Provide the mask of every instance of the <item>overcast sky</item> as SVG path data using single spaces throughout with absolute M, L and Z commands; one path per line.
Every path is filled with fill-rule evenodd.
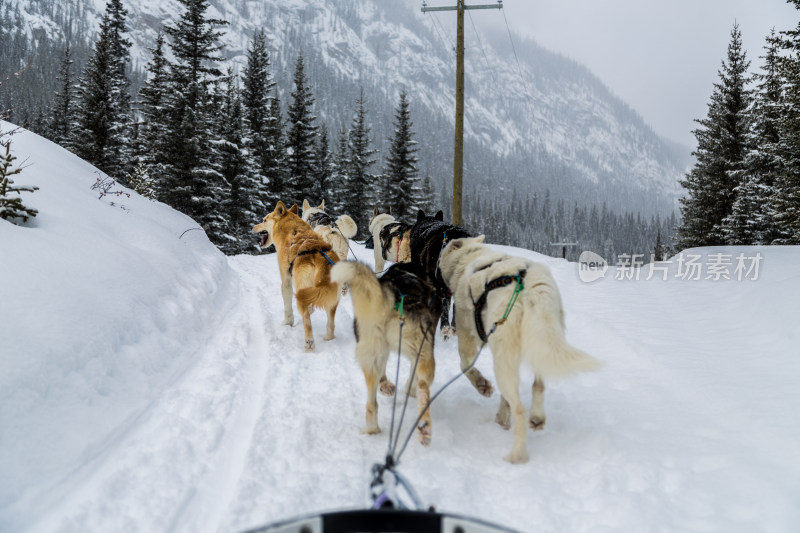
M 733 22 L 738 21 L 753 72 L 760 67 L 765 37 L 773 26 L 777 30 L 795 28 L 800 17 L 800 12 L 783 0 L 504 0 L 505 14 L 513 31 L 533 38 L 542 45 L 585 64 L 617 95 L 638 111 L 657 133 L 693 148 L 696 143 L 691 131 L 695 126 L 693 119 L 705 117 L 709 99 L 721 62 L 726 54 Z M 472 11 L 477 26 L 491 19 L 504 25 L 502 15 L 493 11 Z M 443 0 L 430 0 L 429 5 L 447 5 L 456 3 Z M 493 0 L 467 0 L 467 4 L 490 4 Z

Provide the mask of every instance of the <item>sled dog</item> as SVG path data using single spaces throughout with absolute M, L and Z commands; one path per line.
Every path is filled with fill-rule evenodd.
M 412 360 L 412 368 L 419 352 L 419 358 L 414 379 L 409 378 L 406 387 L 407 394 L 417 397 L 418 417 L 430 398 L 430 390 L 434 377 L 435 366 L 433 351 L 436 325 L 439 314 L 439 300 L 435 294 L 435 287 L 426 277 L 420 266 L 409 263 L 395 263 L 379 279 L 364 263 L 344 261 L 332 267 L 331 275 L 332 281 L 348 284 L 352 295 L 354 314 L 354 330 L 356 338 L 356 358 L 363 371 L 367 387 L 366 424 L 363 432 L 369 434 L 381 432 L 377 422 L 377 388 L 385 389 L 385 368 L 390 351 L 396 351 L 400 342 L 400 324 L 403 319 L 401 353 Z M 418 437 L 422 445 L 429 445 L 432 433 L 431 417 L 429 409 L 422 417 L 417 427 Z
M 302 219 L 306 222 L 331 246 L 342 261 L 348 257 L 348 240 L 353 238 L 357 232 L 357 226 L 353 219 L 347 215 L 341 215 L 335 219 L 324 211 L 324 199 L 318 207 L 312 207 L 308 201 L 304 199 L 301 213 Z
M 443 211 L 438 211 L 435 216 L 427 216 L 423 211 L 419 209 L 416 222 L 410 231 L 411 249 L 411 261 L 422 265 L 426 271 L 434 280 L 441 294 L 442 302 L 441 328 L 445 341 L 456 333 L 455 323 L 451 328 L 450 317 L 450 304 L 451 300 L 446 286 L 438 269 L 439 256 L 445 244 L 453 239 L 472 236 L 464 228 L 443 222 Z
M 484 236 L 451 240 L 441 253 L 440 268 L 443 277 L 455 298 L 459 353 L 463 363 L 473 361 L 482 342 L 488 342 L 492 352 L 497 383 L 502 395 L 496 421 L 507 430 L 512 418 L 514 431 L 512 451 L 506 460 L 515 463 L 527 462 L 525 413 L 518 390 L 520 365 L 524 362 L 534 371 L 535 379 L 532 387 L 533 399 L 528 421 L 533 430 L 544 429 L 545 413 L 543 407 L 545 380 L 596 369 L 600 364 L 598 360 L 568 344 L 565 338 L 564 315 L 559 291 L 548 268 L 538 263 L 492 250 L 483 243 Z M 519 296 L 505 321 L 501 321 L 516 289 Z M 494 323 L 497 328 L 491 333 Z
M 294 322 L 291 297 L 293 282 L 296 289 L 295 297 L 305 330 L 305 351 L 313 351 L 315 347 L 310 315 L 314 308 L 324 309 L 328 316 L 326 334 L 322 339 L 329 340 L 334 338 L 334 319 L 339 300 L 339 288 L 337 283 L 331 281 L 330 272 L 332 265 L 340 259 L 334 250 L 297 215 L 297 204 L 288 209 L 280 200 L 273 211 L 263 218 L 263 222 L 253 227 L 253 233 L 261 235 L 260 245 L 264 249 L 274 243 L 277 253 L 285 315 L 284 324 L 292 326 Z
M 379 213 L 377 208 L 374 208 L 372 217 L 369 224 L 369 230 L 373 240 L 374 264 L 376 272 L 383 272 L 386 260 L 398 263 L 410 261 L 410 225 L 397 221 L 391 214 L 391 209 L 386 213 Z

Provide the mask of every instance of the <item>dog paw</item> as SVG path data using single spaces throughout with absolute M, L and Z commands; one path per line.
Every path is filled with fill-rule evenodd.
M 328 341 L 332 340 L 336 338 L 334 334 L 329 334 L 331 335 L 326 334 L 323 338 L 323 340 Z
M 426 447 L 430 445 L 432 433 L 432 428 L 430 423 L 426 422 L 421 422 L 417 429 L 418 433 L 418 437 L 421 444 Z
M 382 394 L 388 396 L 394 396 L 396 388 L 394 384 L 385 378 L 381 378 L 380 385 L 379 389 Z
M 294 324 L 294 317 L 292 316 L 290 317 L 285 317 L 283 324 L 284 325 L 293 326 Z
M 545 426 L 546 419 L 544 416 L 538 417 L 531 416 L 529 419 L 529 427 L 536 431 L 539 430 L 543 430 Z
M 510 421 L 510 412 L 506 411 L 505 413 L 498 412 L 495 418 L 495 422 L 499 425 L 505 430 L 509 430 L 511 426 Z
M 513 464 L 522 464 L 528 462 L 528 457 L 527 452 L 523 450 L 522 452 L 513 452 L 504 458 L 506 461 Z
M 445 342 L 449 340 L 451 338 L 456 336 L 456 332 L 454 327 L 449 326 L 445 326 L 441 328 L 442 335 Z
M 307 352 L 313 352 L 315 349 L 315 343 L 313 339 L 306 339 L 304 346 L 304 350 Z
M 483 377 L 479 377 L 475 383 L 475 387 L 481 395 L 487 397 L 491 397 L 493 393 L 494 389 L 490 381 Z
M 381 433 L 381 430 L 379 426 L 375 425 L 376 426 L 369 426 L 364 428 L 361 432 L 363 434 L 373 435 Z

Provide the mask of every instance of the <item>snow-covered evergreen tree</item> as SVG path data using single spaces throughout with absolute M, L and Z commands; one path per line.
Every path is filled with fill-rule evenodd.
M 251 194 L 259 194 L 263 191 L 264 197 L 260 199 L 265 208 L 274 205 L 279 198 L 280 191 L 272 190 L 269 176 L 273 174 L 279 154 L 270 135 L 274 122 L 271 110 L 271 93 L 276 89 L 269 70 L 270 61 L 264 30 L 257 30 L 247 50 L 247 62 L 243 74 L 242 102 L 244 109 L 244 122 L 246 126 L 246 145 L 253 162 L 254 179 L 260 184 Z
M 334 166 L 330 149 L 327 128 L 324 122 L 320 127 L 316 148 L 315 161 L 316 166 L 315 168 L 314 191 L 311 196 L 312 202 L 318 202 L 322 200 L 326 200 L 326 205 L 330 205 L 332 180 L 334 173 Z
M 289 206 L 295 203 L 302 205 L 303 199 L 310 198 L 314 193 L 314 177 L 316 164 L 315 157 L 315 140 L 317 128 L 315 124 L 316 117 L 313 113 L 314 98 L 305 73 L 304 58 L 301 52 L 295 63 L 294 84 L 295 88 L 292 94 L 292 100 L 288 109 L 286 141 L 286 155 L 287 179 L 283 201 Z
M 742 182 L 735 188 L 736 196 L 731 212 L 725 220 L 724 227 L 725 239 L 728 244 L 769 244 L 777 237 L 772 206 L 775 192 L 775 184 L 781 165 L 777 152 L 779 137 L 778 128 L 782 91 L 778 68 L 778 48 L 779 40 L 773 29 L 766 42 L 763 69 L 753 77 L 759 82 L 756 89 L 751 110 L 752 123 L 746 142 L 749 150 L 745 157 L 745 169 L 742 176 Z
M 779 123 L 779 140 L 777 152 L 783 165 L 776 182 L 775 209 L 775 221 L 779 235 L 774 242 L 778 244 L 800 244 L 800 21 L 794 29 L 781 32 L 781 45 L 783 52 L 779 60 L 779 66 L 783 83 L 783 98 Z M 789 0 L 796 8 L 800 10 L 800 0 Z
M 257 251 L 250 229 L 268 211 L 263 201 L 265 184 L 259 173 L 254 170 L 253 159 L 245 146 L 245 131 L 243 105 L 237 78 L 229 71 L 223 86 L 223 92 L 217 118 L 218 145 L 216 167 L 226 188 L 222 205 L 227 224 L 227 232 L 219 247 L 227 254 L 233 254 Z
M 208 0 L 179 0 L 185 9 L 179 20 L 163 29 L 171 39 L 170 48 L 175 59 L 170 65 L 170 88 L 165 106 L 167 114 L 164 136 L 166 142 L 163 180 L 160 184 L 160 198 L 170 205 L 192 217 L 204 227 L 213 241 L 218 242 L 222 235 L 214 235 L 218 226 L 217 208 L 223 188 L 219 174 L 213 170 L 212 160 L 213 118 L 209 104 L 212 98 L 210 87 L 222 74 L 216 64 L 224 59 L 219 55 L 221 48 L 220 39 L 223 33 L 217 29 L 227 21 L 208 18 L 207 13 L 210 5 Z
M 391 206 L 393 215 L 400 220 L 411 220 L 416 213 L 423 206 L 423 191 L 419 182 L 416 142 L 413 138 L 414 134 L 409 108 L 409 102 L 404 89 L 400 95 L 400 99 L 394 115 L 394 134 L 390 141 L 390 148 L 383 173 L 385 181 L 385 189 L 382 193 L 384 204 Z
M 747 73 L 750 64 L 742 47 L 740 28 L 735 24 L 732 30 L 727 56 L 719 72 L 719 82 L 715 83 L 706 119 L 696 120 L 701 126 L 693 132 L 699 144 L 693 155 L 698 160 L 681 184 L 689 194 L 680 200 L 683 219 L 679 231 L 679 243 L 682 248 L 701 246 L 720 245 L 725 243 L 724 220 L 731 212 L 736 195 L 734 189 L 742 182 L 748 145 L 747 136 L 750 126 L 749 106 L 752 97 L 747 85 L 750 79 Z
M 132 172 L 125 177 L 132 190 L 144 197 L 151 200 L 156 200 L 155 180 L 152 178 L 148 164 L 144 160 L 139 160 L 134 167 Z
M 73 149 L 71 142 L 71 131 L 75 117 L 75 90 L 73 86 L 72 71 L 73 59 L 68 41 L 65 48 L 64 56 L 59 69 L 59 74 L 57 78 L 60 83 L 59 89 L 55 94 L 48 127 L 51 140 L 68 149 Z
M 329 196 L 326 200 L 326 208 L 334 213 L 345 214 L 349 214 L 349 197 L 347 188 L 349 183 L 350 168 L 349 141 L 348 131 L 343 123 L 337 135 L 335 151 L 329 189 Z
M 167 140 L 165 136 L 168 124 L 166 107 L 170 88 L 169 65 L 164 53 L 164 34 L 160 32 L 156 36 L 155 47 L 150 49 L 152 56 L 150 62 L 145 66 L 148 76 L 139 92 L 139 106 L 142 117 L 138 130 L 137 146 L 135 150 L 135 154 L 140 162 L 144 162 L 151 172 L 158 176 L 164 176 L 164 163 L 168 157 L 167 150 Z M 163 183 L 156 183 L 156 189 L 163 192 Z
M 23 168 L 19 167 L 12 169 L 13 163 L 17 158 L 10 153 L 11 141 L 2 143 L 5 145 L 4 154 L 0 154 L 0 219 L 7 220 L 22 219 L 23 222 L 27 222 L 28 218 L 34 217 L 38 214 L 37 210 L 27 207 L 22 203 L 21 194 L 24 192 L 34 192 L 39 187 L 29 187 L 15 186 L 11 177 L 20 173 Z
M 360 92 L 355 115 L 349 133 L 349 173 L 346 193 L 348 200 L 347 213 L 355 220 L 358 227 L 359 234 L 364 235 L 368 234 L 368 224 L 372 211 L 373 206 L 377 204 L 376 191 L 374 189 L 375 177 L 370 171 L 376 160 L 374 156 L 378 150 L 372 149 L 370 136 L 371 128 L 367 123 L 367 113 L 363 87 Z
M 72 131 L 72 143 L 77 155 L 91 163 L 106 173 L 119 176 L 128 162 L 125 148 L 130 138 L 130 98 L 128 92 L 129 83 L 126 71 L 130 59 L 129 54 L 130 42 L 124 36 L 126 29 L 125 19 L 127 12 L 119 0 L 109 0 L 101 24 L 99 35 L 82 77 L 79 81 L 76 127 Z

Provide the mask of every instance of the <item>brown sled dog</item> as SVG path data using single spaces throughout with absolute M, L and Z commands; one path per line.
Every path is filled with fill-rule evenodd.
M 296 203 L 289 209 L 279 200 L 273 212 L 264 217 L 263 222 L 253 227 L 253 233 L 262 235 L 260 243 L 262 249 L 274 244 L 276 249 L 281 280 L 281 290 L 284 303 L 285 317 L 284 324 L 293 325 L 294 321 L 291 298 L 293 281 L 296 289 L 295 299 L 303 321 L 305 333 L 305 351 L 313 351 L 315 347 L 310 315 L 314 308 L 324 309 L 328 316 L 326 334 L 322 339 L 329 340 L 334 338 L 334 321 L 340 293 L 338 284 L 331 281 L 330 272 L 332 265 L 339 260 L 338 254 L 306 223 L 297 215 L 298 211 Z
M 340 283 L 348 283 L 352 295 L 354 315 L 354 329 L 356 337 L 356 358 L 363 371 L 367 387 L 366 424 L 363 433 L 374 434 L 380 432 L 377 420 L 377 390 L 380 385 L 382 392 L 394 389 L 385 377 L 385 370 L 390 351 L 397 350 L 400 337 L 401 309 L 403 322 L 401 353 L 412 360 L 412 368 L 419 352 L 419 358 L 414 379 L 409 379 L 406 385 L 406 394 L 417 397 L 418 413 L 422 415 L 417 426 L 418 437 L 423 446 L 430 443 L 432 431 L 430 411 L 422 412 L 430 398 L 430 388 L 434 378 L 435 366 L 433 350 L 436 326 L 440 312 L 440 300 L 436 295 L 433 283 L 427 279 L 422 267 L 409 263 L 398 263 L 393 265 L 379 278 L 363 263 L 344 261 L 334 266 L 331 272 L 332 279 Z

